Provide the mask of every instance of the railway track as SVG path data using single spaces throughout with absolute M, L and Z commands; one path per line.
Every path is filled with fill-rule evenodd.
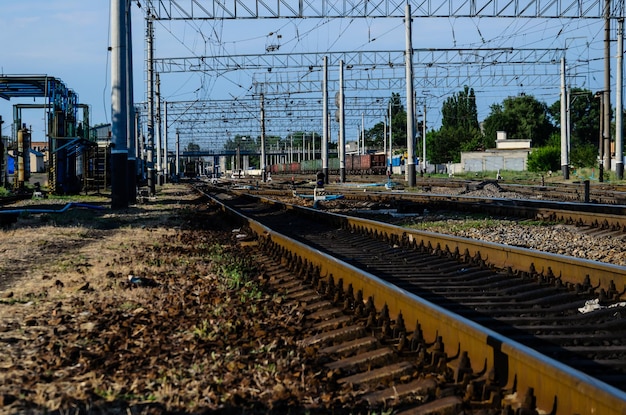
M 491 179 L 470 179 L 431 177 L 417 177 L 415 189 L 405 189 L 401 179 L 396 187 L 402 190 L 408 190 L 412 193 L 416 191 L 425 191 L 429 192 L 433 189 L 442 189 L 446 188 L 459 194 L 471 191 L 480 187 L 485 183 L 498 183 L 503 191 L 514 192 L 528 199 L 543 200 L 551 200 L 567 202 L 587 202 L 600 204 L 619 205 L 626 205 L 626 188 L 623 184 L 601 183 L 590 180 L 569 181 L 565 182 L 552 181 L 552 179 L 536 181 L 530 181 L 518 180 L 506 181 Z M 386 180 L 380 176 L 349 176 L 350 184 L 361 184 L 382 183 Z M 311 180 L 312 175 L 307 176 L 294 176 L 302 180 Z M 275 176 L 276 182 L 288 178 L 280 176 Z M 327 187 L 333 188 L 336 184 L 330 183 Z
M 366 326 L 390 335 L 394 362 L 404 353 L 420 354 L 425 360 L 410 358 L 411 375 L 403 374 L 376 392 L 383 396 L 394 388 L 410 390 L 412 382 L 425 379 L 414 374 L 423 368 L 431 378 L 435 372 L 444 379 L 449 395 L 435 393 L 441 405 L 491 406 L 532 407 L 557 414 L 594 413 L 612 414 L 626 412 L 626 345 L 623 339 L 626 325 L 621 308 L 606 309 L 583 315 L 577 310 L 587 301 L 597 299 L 604 306 L 620 302 L 626 280 L 626 270 L 620 267 L 447 236 L 407 230 L 370 221 L 282 205 L 275 202 L 215 191 L 211 195 L 225 210 L 246 220 L 266 252 L 273 252 L 313 281 L 317 291 L 326 292 L 345 308 L 352 308 Z M 368 371 L 376 373 L 375 363 L 365 360 Z M 325 323 L 341 332 L 343 322 Z M 351 376 L 351 370 L 337 369 L 340 375 Z M 405 349 L 407 343 L 419 345 L 414 349 Z M 464 391 L 462 397 L 450 391 Z M 412 391 L 406 393 L 414 397 L 419 395 Z
M 626 205 L 570 202 L 551 200 L 514 199 L 505 198 L 425 193 L 398 193 L 381 190 L 331 187 L 327 189 L 329 193 L 339 193 L 347 200 L 375 204 L 379 207 L 384 206 L 403 212 L 420 212 L 426 209 L 433 211 L 438 210 L 485 214 L 493 216 L 556 222 L 605 231 L 612 232 L 617 235 L 622 234 L 626 231 Z M 287 189 L 261 187 L 245 189 L 242 194 L 246 193 L 273 198 L 283 199 L 291 196 L 293 192 Z M 312 187 L 308 192 L 312 194 Z

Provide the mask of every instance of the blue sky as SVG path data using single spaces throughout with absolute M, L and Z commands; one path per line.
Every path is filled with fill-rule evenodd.
M 109 0 L 23 0 L 18 2 L 4 0 L 0 6 L 0 25 L 2 32 L 0 43 L 0 71 L 4 74 L 45 74 L 59 78 L 78 94 L 81 103 L 90 104 L 91 124 L 110 122 L 110 111 Z M 178 57 L 233 54 L 262 54 L 278 33 L 282 36 L 280 52 L 302 52 L 390 50 L 404 49 L 404 24 L 402 19 L 313 19 L 287 20 L 283 19 L 176 22 L 155 22 L 156 57 Z M 543 48 L 568 46 L 568 60 L 577 73 L 579 85 L 592 90 L 602 89 L 602 22 L 589 19 L 584 20 L 479 18 L 471 19 L 413 19 L 413 48 L 492 47 Z M 196 73 L 162 75 L 163 98 L 169 101 L 237 97 L 244 97 L 250 86 L 251 74 L 241 71 L 215 76 Z M 558 99 L 558 85 L 530 90 L 526 87 L 513 85 L 509 88 L 476 88 L 479 101 L 479 118 L 487 117 L 490 104 L 501 102 L 504 97 L 524 92 L 550 104 Z M 144 61 L 144 43 L 145 23 L 142 10 L 133 5 L 133 25 L 136 102 L 145 100 Z M 440 122 L 439 110 L 442 100 L 461 89 L 452 87 L 430 92 L 433 97 L 428 122 L 433 126 Z M 28 110 L 24 115 L 24 122 L 33 126 L 35 140 L 44 135 L 43 110 Z M 0 113 L 5 121 L 2 134 L 9 135 L 13 104 L 30 101 L 0 100 Z M 615 67 L 615 43 L 611 51 L 613 72 Z M 415 74 L 425 70 L 416 64 Z M 379 120 L 367 120 L 372 124 Z

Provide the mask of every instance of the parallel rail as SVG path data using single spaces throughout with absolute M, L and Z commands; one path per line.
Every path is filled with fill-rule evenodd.
M 492 369 L 521 395 L 528 389 L 534 390 L 538 409 L 558 414 L 593 413 L 610 415 L 626 413 L 626 393 L 568 367 L 525 346 L 446 310 L 417 296 L 386 282 L 375 276 L 271 229 L 214 198 L 225 211 L 240 218 L 262 240 L 279 246 L 296 258 L 319 270 L 320 274 L 326 278 L 342 279 L 343 283 L 363 292 L 363 298 L 372 297 L 377 308 L 387 306 L 391 316 L 402 315 L 409 328 L 420 323 L 425 336 L 431 339 L 441 336 L 447 345 L 458 346 L 468 353 L 475 372 L 480 372 L 486 367 Z M 331 219 L 338 225 L 355 231 L 376 234 L 404 246 L 424 245 L 451 252 L 462 250 L 470 257 L 479 257 L 492 267 L 501 269 L 518 264 L 526 264 L 522 272 L 538 272 L 546 276 L 567 278 L 567 283 L 578 284 L 589 278 L 606 287 L 612 282 L 620 286 L 626 284 L 626 268 L 551 254 L 532 252 L 530 250 L 420 231 L 414 231 L 368 220 L 333 214 Z M 287 208 L 321 216 L 319 211 L 293 206 Z M 270 205 L 278 202 L 265 200 Z
M 479 213 L 497 216 L 505 216 L 559 222 L 581 226 L 585 226 L 618 231 L 626 231 L 626 205 L 600 204 L 573 202 L 564 202 L 545 200 L 538 200 L 476 197 L 472 196 L 417 193 L 397 193 L 374 190 L 357 190 L 344 189 L 336 191 L 343 195 L 346 200 L 364 201 L 393 204 L 397 206 L 405 206 L 409 203 L 431 209 L 439 209 Z M 246 191 L 247 193 L 270 197 L 282 197 L 288 195 L 288 191 L 275 189 L 256 189 Z

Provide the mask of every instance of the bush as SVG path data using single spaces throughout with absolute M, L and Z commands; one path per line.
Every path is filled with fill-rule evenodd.
M 556 171 L 560 170 L 560 147 L 549 146 L 547 147 L 541 147 L 536 149 L 529 154 L 527 167 L 529 171 L 533 172 L 550 171 Z
M 583 167 L 595 167 L 598 162 L 598 149 L 592 144 L 586 144 L 577 145 L 572 147 L 570 154 L 570 165 L 574 166 Z

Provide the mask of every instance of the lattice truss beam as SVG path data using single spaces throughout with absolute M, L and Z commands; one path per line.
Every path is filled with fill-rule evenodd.
M 242 70 L 275 70 L 295 68 L 322 69 L 324 55 L 328 58 L 328 67 L 337 67 L 342 60 L 347 67 L 376 69 L 378 67 L 405 67 L 404 49 L 394 51 L 354 51 L 291 53 L 282 53 L 214 56 L 154 58 L 155 70 L 161 73 L 194 72 L 221 73 Z M 473 65 L 486 66 L 502 64 L 551 65 L 558 63 L 563 53 L 563 49 L 555 48 L 476 48 L 430 49 L 413 49 L 413 63 L 418 66 L 449 65 Z
M 344 85 L 346 89 L 346 118 L 348 127 L 360 126 L 361 118 L 377 117 L 375 123 L 385 118 L 380 100 L 388 100 L 392 92 L 402 92 L 405 88 L 404 51 L 302 53 L 259 55 L 240 55 L 188 58 L 159 58 L 155 60 L 156 68 L 160 73 L 197 72 L 208 73 L 257 70 L 252 75 L 252 96 L 237 100 L 184 102 L 179 104 L 168 103 L 168 119 L 174 120 L 183 137 L 202 138 L 213 143 L 226 141 L 225 130 L 231 135 L 260 136 L 260 106 L 258 98 L 262 93 L 266 98 L 266 134 L 281 134 L 297 125 L 299 130 L 321 132 L 322 102 L 322 64 L 324 55 L 328 57 L 328 88 L 330 97 L 339 90 L 338 73 L 339 62 L 344 60 Z M 557 91 L 560 79 L 559 64 L 563 51 L 559 49 L 532 49 L 486 48 L 482 49 L 416 49 L 414 55 L 415 67 L 414 84 L 417 91 L 423 90 L 435 95 L 442 90 L 449 91 L 468 86 L 484 89 L 500 89 L 504 87 L 543 87 Z M 370 98 L 350 98 L 351 91 L 380 92 L 375 105 Z M 291 110 L 276 106 L 282 99 L 292 103 Z M 334 113 L 335 107 L 329 104 L 329 111 Z M 298 95 L 307 95 L 300 98 L 292 98 Z M 570 74 L 570 82 L 576 76 Z
M 162 74 L 197 72 L 217 76 L 228 72 L 256 70 L 252 81 L 255 94 L 275 95 L 300 93 L 321 92 L 322 78 L 323 57 L 327 55 L 329 72 L 328 85 L 329 90 L 338 90 L 338 67 L 343 60 L 345 69 L 344 84 L 347 89 L 358 90 L 399 90 L 405 87 L 404 51 L 359 51 L 353 52 L 301 53 L 283 53 L 256 55 L 241 55 L 170 58 L 155 58 L 155 69 Z M 414 84 L 417 89 L 449 89 L 467 86 L 484 88 L 491 87 L 528 86 L 554 86 L 559 84 L 559 63 L 563 49 L 485 48 L 481 49 L 414 49 Z M 300 71 L 286 71 L 296 68 Z
M 155 58 L 154 70 L 162 74 L 171 74 L 196 72 L 216 81 L 224 79 L 245 91 L 245 87 L 228 75 L 244 70 L 252 75 L 246 97 L 220 102 L 213 106 L 207 102 L 205 107 L 183 103 L 169 107 L 168 120 L 184 139 L 217 145 L 238 134 L 255 137 L 260 135 L 259 94 L 266 96 L 266 135 L 284 135 L 286 131 L 313 131 L 321 133 L 322 117 L 321 97 L 323 56 L 328 56 L 329 80 L 328 88 L 331 98 L 338 89 L 338 68 L 340 60 L 344 62 L 344 78 L 347 98 L 351 91 L 380 91 L 381 99 L 388 100 L 391 92 L 400 92 L 403 99 L 405 86 L 404 50 L 389 51 L 323 52 L 309 53 L 269 53 L 265 54 Z M 465 86 L 481 89 L 517 89 L 540 87 L 557 97 L 560 80 L 559 62 L 564 53 L 563 49 L 492 48 L 456 49 L 414 49 L 414 86 L 419 96 L 421 89 L 439 99 Z M 149 18 L 155 20 L 196 20 L 290 18 L 315 18 L 404 17 L 406 0 L 139 0 L 151 14 Z M 413 17 L 469 17 L 603 19 L 605 0 L 409 0 Z M 371 103 L 346 105 L 348 127 L 360 126 L 362 116 L 366 121 L 366 128 L 383 119 L 385 105 Z M 589 63 L 579 60 L 567 70 L 570 84 L 584 87 L 587 77 L 593 76 Z M 284 108 L 274 110 L 270 101 L 274 98 L 288 99 L 297 94 L 305 95 L 306 109 L 291 109 L 291 117 Z M 624 0 L 611 0 L 610 18 L 622 17 Z M 334 114 L 334 104 L 328 108 Z
M 246 98 L 234 100 L 208 100 L 167 102 L 167 123 L 169 132 L 178 132 L 182 140 L 214 144 L 222 144 L 229 138 L 237 136 L 260 137 L 260 99 Z M 323 112 L 322 99 L 313 97 L 284 97 L 264 99 L 266 133 L 268 136 L 277 135 L 283 136 L 289 132 L 303 131 L 321 134 Z M 382 121 L 385 117 L 390 96 L 346 97 L 345 105 L 346 125 L 351 127 L 360 126 L 364 119 L 369 126 Z M 145 119 L 147 111 L 145 104 L 140 110 L 140 116 Z M 331 130 L 335 131 L 338 126 L 336 122 L 331 122 Z M 335 107 L 329 104 L 329 109 L 334 113 Z M 423 97 L 418 97 L 418 102 L 423 102 Z
M 342 18 L 404 17 L 406 0 L 141 0 L 144 5 L 152 4 L 155 20 L 188 20 L 233 19 L 287 18 Z M 414 0 L 409 0 L 413 17 L 502 17 L 583 18 L 600 18 L 604 16 L 604 0 Z M 610 14 L 610 18 L 619 18 L 623 13 L 624 0 L 613 0 Z

